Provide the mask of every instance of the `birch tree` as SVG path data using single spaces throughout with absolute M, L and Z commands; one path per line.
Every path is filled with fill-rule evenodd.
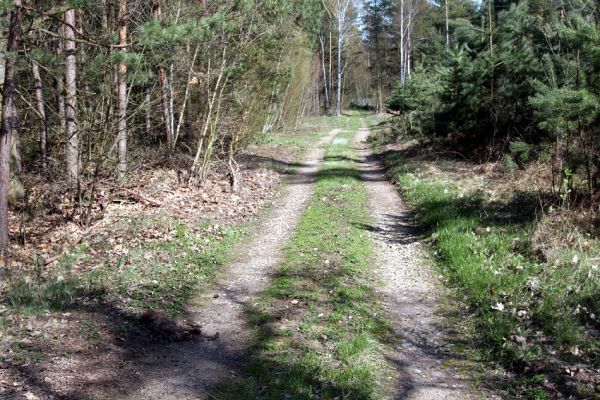
M 346 39 L 350 32 L 354 22 L 353 7 L 352 0 L 322 0 L 324 8 L 325 8 L 335 28 L 337 36 L 337 87 L 336 110 L 336 114 L 337 116 L 341 115 L 342 109 L 342 96 L 343 74 L 342 54 L 345 42 Z

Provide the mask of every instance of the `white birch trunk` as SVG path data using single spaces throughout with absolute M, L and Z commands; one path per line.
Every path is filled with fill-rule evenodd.
M 405 20 L 404 16 L 405 12 L 404 1 L 406 0 L 400 0 L 400 80 L 403 86 L 405 79 L 405 24 Z
M 446 39 L 446 46 L 448 49 L 450 45 L 449 26 L 449 3 L 448 5 L 449 0 L 445 0 L 445 19 Z

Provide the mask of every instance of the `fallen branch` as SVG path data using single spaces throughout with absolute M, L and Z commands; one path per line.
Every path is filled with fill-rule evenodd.
M 162 204 L 145 196 L 140 193 L 128 190 L 124 193 L 127 195 L 127 199 L 135 202 L 142 203 L 142 204 L 154 207 L 160 207 L 163 205 Z M 116 199 L 112 201 L 119 201 L 119 199 Z

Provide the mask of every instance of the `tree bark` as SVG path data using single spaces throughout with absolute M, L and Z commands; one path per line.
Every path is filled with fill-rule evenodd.
M 66 118 L 65 93 L 65 85 L 64 76 L 60 73 L 56 80 L 56 92 L 57 110 L 59 122 L 60 130 L 60 135 L 66 135 L 66 125 L 67 127 Z M 58 39 L 56 44 L 55 53 L 58 59 L 62 59 L 64 52 L 64 43 L 62 38 Z M 59 37 L 64 35 L 64 27 L 62 23 L 58 30 Z
M 332 54 L 333 50 L 332 45 L 333 40 L 332 39 L 332 33 L 330 30 L 329 35 L 329 73 L 330 81 L 329 79 L 330 89 L 330 94 L 331 92 L 333 97 L 333 59 Z M 331 108 L 331 102 L 328 107 Z
M 179 114 L 179 118 L 175 130 L 173 145 L 175 147 L 181 131 L 186 113 L 186 109 L 190 94 L 192 83 L 193 76 L 195 65 L 200 48 L 201 47 L 197 46 L 193 55 L 191 65 L 189 69 L 184 97 L 183 103 L 180 110 Z
M 322 35 L 319 35 L 319 39 L 321 46 L 321 54 L 323 74 L 323 78 L 325 94 L 325 107 L 326 111 L 329 111 L 330 102 L 329 101 L 329 96 L 328 83 L 326 66 L 325 59 L 325 54 L 324 39 Z
M 171 147 L 174 141 L 174 135 L 171 129 L 172 125 L 171 126 L 170 104 L 169 86 L 167 80 L 166 72 L 164 68 L 160 66 L 159 73 L 159 80 L 161 92 L 162 106 L 163 116 L 163 120 L 165 128 L 165 133 L 167 144 Z
M 66 118 L 67 148 L 67 179 L 72 188 L 77 188 L 79 180 L 80 157 L 79 152 L 79 136 L 77 128 L 76 116 L 77 112 L 77 90 L 76 81 L 77 77 L 75 33 L 73 28 L 75 25 L 75 9 L 71 9 L 65 12 L 65 25 L 64 29 L 65 33 L 66 69 L 66 108 L 65 112 Z
M 400 0 L 400 79 L 402 86 L 405 81 L 405 18 L 404 14 L 405 14 L 404 0 Z
M 32 61 L 32 73 L 34 80 L 34 87 L 36 98 L 38 114 L 41 121 L 40 142 L 40 154 L 43 167 L 46 168 L 48 161 L 48 153 L 47 149 L 48 141 L 48 125 L 46 115 L 43 91 L 43 87 L 38 63 L 36 61 Z
M 127 172 L 127 96 L 127 64 L 125 59 L 121 59 L 118 68 L 118 108 L 119 112 L 118 135 L 117 139 L 118 143 L 119 171 L 120 178 L 123 178 Z M 120 0 L 119 5 L 119 37 L 120 51 L 124 58 L 127 52 L 126 43 L 127 45 L 127 0 Z
M 145 105 L 145 127 L 146 135 L 148 138 L 152 136 L 152 120 L 151 109 L 152 97 L 151 88 L 147 88 L 146 90 Z
M 448 49 L 450 44 L 449 25 L 449 3 L 448 5 L 449 0 L 445 0 L 445 19 L 446 39 L 446 46 Z
M 165 68 L 161 66 L 159 69 L 159 80 L 162 104 L 163 121 L 165 128 L 165 136 L 168 146 L 172 147 L 174 140 L 174 133 L 172 129 L 172 117 L 170 113 L 170 97 L 168 80 Z M 154 14 L 155 20 L 160 22 L 162 19 L 162 10 L 160 2 L 158 0 L 155 4 Z
M 342 101 L 341 94 L 342 96 L 342 57 L 343 37 L 343 33 L 340 26 L 340 28 L 338 31 L 338 49 L 337 53 L 338 69 L 338 85 L 337 90 L 336 111 L 336 115 L 339 116 L 341 115 Z
M 13 8 L 10 13 L 10 21 L 7 46 L 8 54 L 6 54 L 4 83 L 2 101 L 2 124 L 0 128 L 0 267 L 5 267 L 7 264 L 7 255 L 9 247 L 8 212 L 8 202 L 10 178 L 10 156 L 11 138 L 17 134 L 18 126 L 16 119 L 15 95 L 16 91 L 15 71 L 18 54 L 21 31 L 21 0 L 13 0 Z

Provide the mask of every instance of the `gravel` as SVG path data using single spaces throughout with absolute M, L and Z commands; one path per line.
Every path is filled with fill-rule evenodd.
M 387 356 L 396 367 L 397 377 L 391 398 L 413 400 L 472 399 L 477 398 L 471 393 L 469 380 L 461 379 L 458 367 L 460 363 L 455 354 L 448 351 L 451 347 L 442 326 L 443 319 L 437 314 L 441 291 L 436 285 L 431 266 L 425 260 L 422 244 L 418 235 L 418 228 L 394 186 L 388 182 L 383 169 L 365 142 L 369 134 L 369 129 L 361 128 L 354 139 L 359 149 L 360 169 L 368 194 L 369 208 L 374 221 L 371 230 L 376 246 L 375 251 L 378 263 L 377 273 L 381 281 L 378 290 L 384 300 L 384 307 L 392 323 L 392 328 L 400 343 Z

